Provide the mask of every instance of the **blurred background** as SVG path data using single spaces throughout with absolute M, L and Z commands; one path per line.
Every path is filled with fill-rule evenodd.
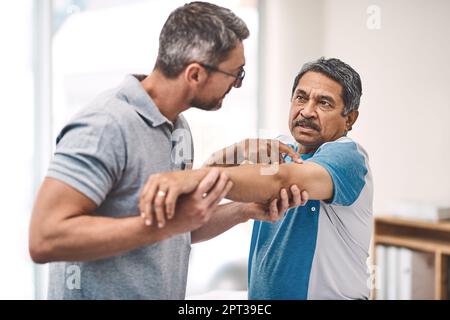
M 238 0 L 217 1 L 209 1 L 230 8 L 247 23 L 252 35 L 245 43 L 247 76 L 241 89 L 232 90 L 220 111 L 211 113 L 189 110 L 186 114 L 193 132 L 196 152 L 195 166 L 199 167 L 212 151 L 248 137 L 272 138 L 280 134 L 288 134 L 288 116 L 293 79 L 304 63 L 322 57 L 337 57 L 354 67 L 362 77 L 363 89 L 359 118 L 350 136 L 362 144 L 369 153 L 375 184 L 374 214 L 382 216 L 387 214 L 427 221 L 450 218 L 450 79 L 450 2 L 446 0 Z M 0 2 L 0 37 L 2 44 L 0 55 L 0 83 L 4 102 L 0 112 L 0 134 L 2 153 L 0 160 L 0 193 L 3 212 L 0 227 L 1 262 L 0 267 L 0 299 L 42 299 L 46 297 L 47 267 L 33 264 L 28 255 L 28 225 L 35 193 L 44 176 L 55 145 L 56 134 L 70 117 L 102 91 L 118 85 L 126 74 L 151 72 L 157 54 L 159 33 L 169 13 L 187 1 L 169 0 L 19 0 Z M 210 241 L 193 246 L 188 279 L 187 297 L 219 298 L 244 297 L 247 286 L 247 260 L 252 226 L 250 222 L 239 226 Z M 439 284 L 448 291 L 449 277 L 434 275 L 436 267 L 448 270 L 448 253 L 444 245 L 439 260 L 431 251 L 408 245 L 402 248 L 381 241 L 377 247 L 377 299 L 433 299 Z M 449 239 L 450 228 L 443 222 L 439 223 L 444 238 Z

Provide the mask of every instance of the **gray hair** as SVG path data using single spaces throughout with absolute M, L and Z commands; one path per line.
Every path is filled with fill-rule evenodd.
M 216 5 L 204 2 L 192 2 L 174 10 L 168 18 L 162 29 L 159 40 L 159 50 L 155 68 L 159 70 L 168 78 L 173 78 L 179 75 L 188 64 L 197 62 L 215 66 L 224 61 L 227 57 L 231 50 L 237 46 L 238 41 L 242 41 L 249 37 L 249 31 L 245 23 L 230 10 Z
M 308 72 L 318 72 L 338 82 L 342 87 L 342 98 L 344 102 L 344 109 L 343 116 L 347 115 L 354 110 L 358 110 L 362 93 L 362 86 L 359 74 L 351 67 L 347 64 L 336 58 L 326 59 L 323 57 L 315 61 L 304 64 L 301 70 L 294 80 L 294 85 L 292 91 L 292 95 L 293 95 L 300 79 Z

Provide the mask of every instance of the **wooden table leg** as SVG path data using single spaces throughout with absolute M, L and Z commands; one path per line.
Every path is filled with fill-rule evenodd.
M 441 252 L 436 252 L 435 255 L 435 300 L 444 300 L 448 299 L 447 294 L 448 296 L 448 277 L 448 257 Z

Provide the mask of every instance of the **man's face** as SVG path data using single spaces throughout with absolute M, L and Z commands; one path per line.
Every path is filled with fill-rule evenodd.
M 224 99 L 231 90 L 236 80 L 236 78 L 230 75 L 215 71 L 209 71 L 208 81 L 202 91 L 193 98 L 190 105 L 195 108 L 208 111 L 217 110 L 221 108 Z M 240 71 L 245 65 L 244 48 L 242 42 L 239 42 L 237 46 L 230 53 L 227 59 L 215 67 L 220 70 L 233 75 L 238 75 Z
M 342 97 L 342 86 L 337 82 L 320 73 L 314 72 L 306 72 L 300 80 L 294 92 L 291 103 L 291 108 L 289 120 L 290 124 L 290 129 L 293 136 L 307 151 L 314 151 L 323 143 L 336 140 L 344 135 L 350 128 L 348 121 L 348 116 L 342 116 L 344 109 L 344 103 Z

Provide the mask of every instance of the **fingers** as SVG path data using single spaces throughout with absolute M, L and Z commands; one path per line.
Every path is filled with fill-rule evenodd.
M 286 189 L 283 188 L 280 193 L 281 201 L 281 206 L 279 209 L 279 214 L 284 215 L 284 214 L 289 208 L 289 196 L 286 190 Z
M 272 200 L 269 207 L 269 217 L 270 221 L 275 222 L 278 218 L 278 199 L 276 198 Z
M 219 196 L 212 204 L 209 208 L 211 208 L 219 204 L 222 200 L 228 193 L 232 188 L 233 187 L 233 183 L 230 181 L 228 181 L 225 187 L 225 188 Z
M 141 193 L 139 207 L 141 211 L 141 215 L 145 220 L 145 224 L 150 227 L 155 221 L 160 229 L 166 224 L 166 219 L 171 219 L 174 217 L 176 206 L 176 202 L 182 190 L 176 183 L 167 183 L 172 180 L 165 181 L 163 177 L 159 177 L 156 175 L 150 177 Z M 198 199 L 203 199 L 203 195 L 208 193 L 215 185 L 220 176 L 220 171 L 217 169 L 211 169 L 197 187 Z M 215 198 L 217 198 L 226 186 L 228 179 L 225 175 L 224 181 L 219 186 L 220 190 L 214 193 Z
M 214 187 L 207 195 L 204 199 L 206 203 L 205 203 L 207 207 L 209 207 L 213 205 L 213 203 L 215 203 L 222 193 L 227 185 L 229 181 L 229 180 L 228 176 L 224 173 L 222 173 L 218 181 Z
M 281 142 L 279 142 L 279 153 L 283 153 L 288 155 L 291 159 L 298 163 L 302 163 L 303 162 L 299 154 L 295 152 L 296 151 L 289 146 Z
M 309 200 L 309 195 L 307 191 L 305 190 L 301 192 L 302 203 L 301 204 L 303 207 Z
M 148 226 L 152 225 L 153 221 L 153 210 L 152 205 L 153 201 L 156 191 L 157 185 L 152 183 L 152 178 L 150 178 L 143 190 L 140 201 L 141 216 L 145 219 L 145 224 Z
M 180 194 L 179 189 L 175 187 L 172 187 L 168 192 L 166 197 L 165 200 L 165 206 L 167 217 L 168 219 L 172 219 L 174 217 L 175 213 L 176 206 L 176 202 Z
M 162 189 L 160 188 L 156 194 L 156 198 L 154 200 L 154 205 L 156 221 L 159 228 L 162 228 L 165 224 L 165 201 L 166 197 L 167 189 Z
M 303 205 L 302 203 L 302 199 L 300 190 L 297 185 L 292 185 L 290 188 L 292 195 L 292 200 L 291 207 L 295 207 Z
M 290 207 L 304 206 L 309 200 L 309 195 L 307 191 L 305 190 L 304 190 L 300 192 L 300 190 L 297 185 L 292 185 L 290 189 L 292 194 L 292 200 L 290 204 Z
M 196 192 L 198 192 L 202 195 L 209 192 L 209 191 L 215 184 L 217 180 L 220 176 L 220 172 L 217 168 L 212 168 L 208 173 L 202 180 L 198 186 Z

